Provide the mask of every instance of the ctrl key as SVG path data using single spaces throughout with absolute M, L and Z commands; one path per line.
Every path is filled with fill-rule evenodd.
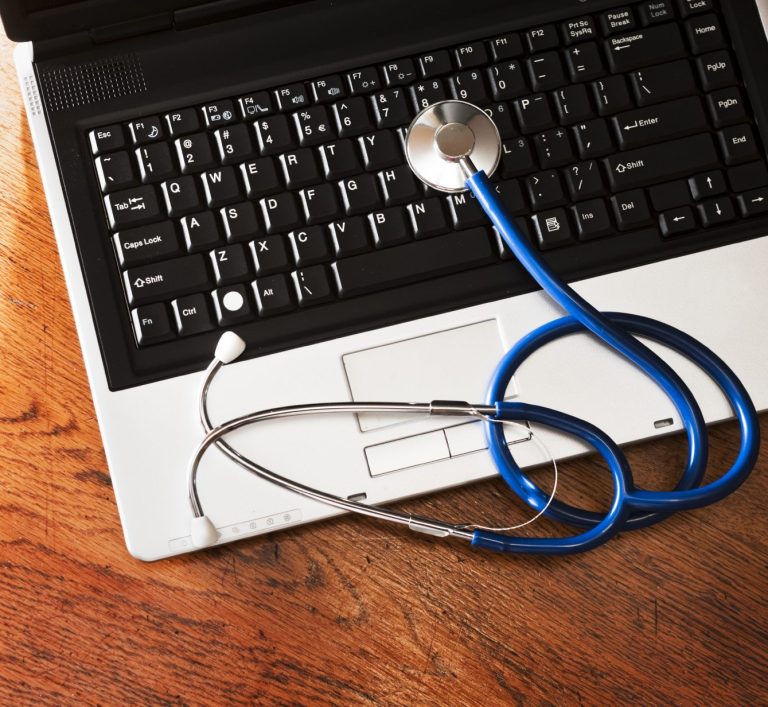
M 145 346 L 171 340 L 175 335 L 170 322 L 165 304 L 157 303 L 131 310 L 132 318 L 136 340 L 139 346 Z

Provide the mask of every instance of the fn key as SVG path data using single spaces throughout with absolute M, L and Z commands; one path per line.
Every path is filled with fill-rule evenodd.
M 175 337 L 170 322 L 165 304 L 157 303 L 132 310 L 132 317 L 136 339 L 140 347 L 169 340 Z

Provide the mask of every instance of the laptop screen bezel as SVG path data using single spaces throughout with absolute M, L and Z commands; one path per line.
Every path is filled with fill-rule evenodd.
M 29 0 L 0 0 L 0 16 L 7 36 L 15 42 L 45 40 L 133 21 L 167 18 L 169 25 L 175 11 L 209 5 L 218 12 L 225 13 L 257 11 L 262 6 L 274 7 L 280 4 L 271 0 L 164 0 L 68 0 L 59 6 L 38 10 L 29 10 Z

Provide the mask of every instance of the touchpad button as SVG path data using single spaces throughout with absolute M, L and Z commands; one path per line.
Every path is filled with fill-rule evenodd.
M 459 400 L 482 404 L 491 377 L 504 351 L 497 320 L 487 321 L 443 331 L 345 355 L 343 359 L 353 399 L 359 402 L 429 402 L 433 400 Z M 412 416 L 387 415 L 367 413 L 358 415 L 361 430 L 366 431 L 411 420 Z

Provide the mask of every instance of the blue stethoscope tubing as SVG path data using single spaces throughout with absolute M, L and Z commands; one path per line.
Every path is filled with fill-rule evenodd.
M 508 351 L 497 367 L 488 390 L 488 402 L 497 408 L 496 420 L 529 421 L 578 437 L 601 454 L 608 464 L 615 490 L 609 511 L 597 514 L 553 499 L 545 513 L 554 520 L 585 529 L 579 536 L 548 538 L 513 537 L 485 530 L 474 531 L 473 545 L 498 551 L 545 554 L 566 554 L 593 549 L 620 532 L 652 525 L 675 512 L 698 508 L 720 501 L 738 488 L 750 474 L 757 461 L 760 444 L 759 419 L 748 392 L 733 371 L 707 347 L 678 329 L 653 319 L 624 313 L 601 313 L 568 286 L 550 268 L 507 215 L 487 175 L 482 170 L 469 177 L 466 183 L 513 254 L 540 286 L 569 315 L 550 322 L 529 333 Z M 502 402 L 508 385 L 521 364 L 538 349 L 556 339 L 588 330 L 638 367 L 662 389 L 678 411 L 690 446 L 684 471 L 673 491 L 649 491 L 635 487 L 629 464 L 620 448 L 606 433 L 587 422 L 561 412 L 530 404 Z M 634 335 L 653 340 L 687 357 L 707 374 L 722 390 L 734 413 L 742 434 L 739 452 L 731 468 L 719 478 L 701 487 L 708 460 L 707 433 L 704 418 L 692 393 L 675 371 Z M 485 429 L 490 452 L 502 478 L 516 494 L 538 512 L 545 508 L 550 498 L 520 469 L 507 446 L 502 425 L 486 422 Z

